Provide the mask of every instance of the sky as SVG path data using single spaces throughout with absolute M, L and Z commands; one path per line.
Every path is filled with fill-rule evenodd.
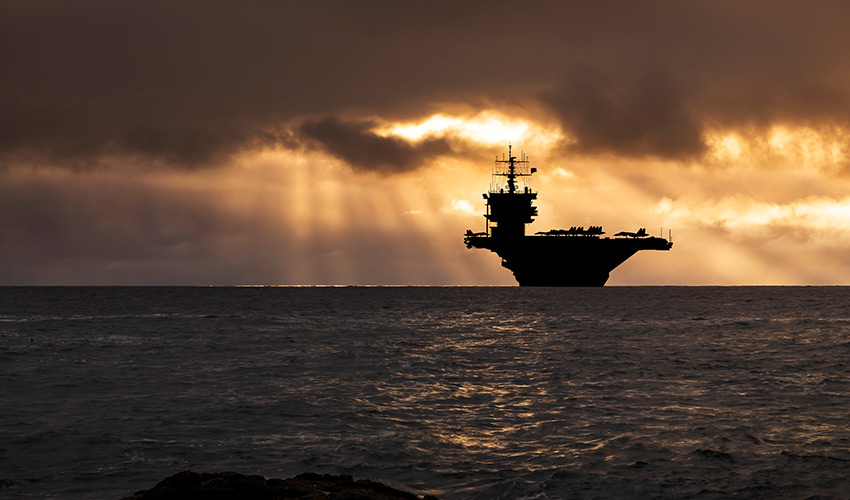
M 842 1 L 644 1 L 460 2 L 208 0 L 3 0 L 0 4 L 0 285 L 134 285 L 327 284 L 508 285 L 516 283 L 494 253 L 464 247 L 464 230 L 484 230 L 484 203 L 494 159 L 510 145 L 528 156 L 538 171 L 533 180 L 540 214 L 528 232 L 600 224 L 608 234 L 645 227 L 650 234 L 673 235 L 671 252 L 640 252 L 611 273 L 610 285 L 809 285 L 850 283 L 850 34 L 850 4 Z

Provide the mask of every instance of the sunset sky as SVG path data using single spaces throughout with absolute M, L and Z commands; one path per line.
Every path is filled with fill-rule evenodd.
M 516 283 L 495 254 L 463 246 L 464 230 L 484 230 L 484 199 L 494 158 L 511 145 L 531 158 L 540 215 L 529 232 L 601 224 L 608 234 L 645 227 L 651 235 L 673 231 L 671 252 L 640 252 L 612 273 L 609 285 L 666 284 L 850 284 L 850 2 L 690 1 L 455 2 L 208 0 L 3 0 L 0 4 L 0 284 L 414 284 L 479 285 Z

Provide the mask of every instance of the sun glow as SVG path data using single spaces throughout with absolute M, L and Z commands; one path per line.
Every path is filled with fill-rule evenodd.
M 777 125 L 766 129 L 729 132 L 716 130 L 706 133 L 704 139 L 708 149 L 707 159 L 723 163 L 732 162 L 739 164 L 774 162 L 784 160 L 799 166 L 822 168 L 831 168 L 846 163 L 850 146 L 850 131 L 839 127 L 829 127 L 818 129 L 810 127 L 796 127 Z
M 523 144 L 530 148 L 548 150 L 564 137 L 554 128 L 548 128 L 527 120 L 511 118 L 494 111 L 485 111 L 470 117 L 435 114 L 421 121 L 390 124 L 375 131 L 384 136 L 394 135 L 417 141 L 430 136 L 455 136 L 484 145 L 503 145 L 510 142 Z
M 815 240 L 845 245 L 850 244 L 850 197 L 838 200 L 822 197 L 809 197 L 784 204 L 761 202 L 739 195 L 727 197 L 713 202 L 708 201 L 698 202 L 683 200 L 675 202 L 668 198 L 661 199 L 652 210 L 656 213 L 662 214 L 679 226 L 686 226 L 696 224 L 706 227 L 722 228 L 737 240 L 762 237 L 768 232 L 779 230 L 792 230 L 797 234 L 807 233 L 807 242 Z
M 697 162 L 725 168 L 677 168 L 673 163 L 628 159 L 599 161 L 596 157 L 553 153 L 562 143 L 562 136 L 535 122 L 487 112 L 469 117 L 440 114 L 409 123 L 388 123 L 372 132 L 416 142 L 433 136 L 465 140 L 464 154 L 434 157 L 422 168 L 396 175 L 367 174 L 348 167 L 343 160 L 318 150 L 265 150 L 235 158 L 232 168 L 209 172 L 203 179 L 181 172 L 162 179 L 163 187 L 214 198 L 220 219 L 236 221 L 226 239 L 236 255 L 250 254 L 250 248 L 242 249 L 239 226 L 252 224 L 270 261 L 266 283 L 294 284 L 515 284 L 494 254 L 467 250 L 461 241 L 464 230 L 484 231 L 484 203 L 480 195 L 486 188 L 493 154 L 500 154 L 508 142 L 540 159 L 538 181 L 540 215 L 528 231 L 602 224 L 609 233 L 645 227 L 654 234 L 673 228 L 674 252 L 660 254 L 646 252 L 625 263 L 612 275 L 610 284 L 668 283 L 672 284 L 827 283 L 842 279 L 839 247 L 850 246 L 850 182 L 837 175 L 831 182 L 823 182 L 825 166 L 839 161 L 830 148 L 843 148 L 839 134 L 817 134 L 814 130 L 775 127 L 762 134 L 732 130 L 712 136 L 708 154 Z M 805 263 L 779 264 L 790 255 L 808 254 Z
M 224 188 L 219 203 L 225 204 L 230 197 L 262 192 L 277 199 L 277 207 L 262 215 L 264 225 L 275 229 L 285 243 L 280 249 L 280 270 L 277 277 L 269 275 L 270 282 L 288 284 L 511 284 L 510 273 L 501 273 L 497 260 L 488 259 L 489 255 L 468 251 L 462 243 L 463 231 L 483 225 L 483 207 L 477 189 L 471 192 L 466 184 L 486 185 L 486 175 L 479 178 L 475 168 L 465 168 L 462 158 L 448 162 L 437 161 L 413 175 L 391 176 L 363 175 L 346 167 L 340 160 L 319 152 L 292 155 L 286 150 L 274 150 L 240 158 L 237 170 L 218 180 L 210 178 L 206 181 Z
M 436 114 L 411 122 L 384 122 L 371 132 L 414 142 L 440 137 L 465 141 L 462 154 L 434 157 L 423 167 L 398 175 L 366 175 L 348 167 L 342 160 L 320 151 L 263 153 L 244 163 L 251 176 L 264 171 L 246 166 L 260 159 L 268 164 L 262 182 L 257 189 L 277 189 L 281 196 L 276 223 L 290 245 L 282 255 L 280 283 L 513 284 L 513 278 L 490 253 L 467 251 L 460 237 L 466 229 L 483 230 L 486 222 L 480 193 L 486 188 L 491 155 L 501 153 L 507 142 L 544 160 L 539 166 L 540 215 L 528 231 L 601 224 L 610 232 L 647 227 L 654 235 L 671 227 L 677 245 L 669 254 L 644 253 L 623 264 L 612 276 L 611 284 L 660 283 L 776 283 L 836 282 L 843 274 L 829 275 L 819 270 L 839 268 L 838 247 L 850 244 L 850 181 L 839 175 L 846 147 L 843 131 L 782 126 L 761 130 L 716 130 L 704 138 L 709 149 L 704 156 L 687 165 L 666 161 L 615 159 L 555 153 L 564 143 L 564 136 L 541 123 L 488 111 L 472 115 Z M 811 256 L 804 262 L 777 264 L 801 252 Z M 824 172 L 833 177 L 825 183 Z

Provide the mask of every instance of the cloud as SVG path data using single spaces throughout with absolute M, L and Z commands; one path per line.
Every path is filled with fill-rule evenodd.
M 345 162 L 355 170 L 363 172 L 399 173 L 413 170 L 432 160 L 436 156 L 450 153 L 453 149 L 446 138 L 427 138 L 417 141 L 410 141 L 400 137 L 378 135 L 373 130 L 377 124 L 367 121 L 345 121 L 333 116 L 315 120 L 308 120 L 296 129 L 301 138 L 306 139 L 308 144 L 321 149 Z
M 850 230 L 846 222 L 850 214 L 850 198 L 834 199 L 821 196 L 792 200 L 786 203 L 771 203 L 757 200 L 741 195 L 735 195 L 716 200 L 695 201 L 691 200 L 674 201 L 669 198 L 663 198 L 653 207 L 653 212 L 664 216 L 673 224 L 679 227 L 698 225 L 723 231 L 735 241 L 762 245 L 774 240 L 793 241 L 796 246 L 814 248 L 846 248 L 850 241 Z
M 700 124 L 689 109 L 684 95 L 664 70 L 652 68 L 640 76 L 609 74 L 588 66 L 577 66 L 570 71 L 570 75 L 553 90 L 544 93 L 543 100 L 548 103 L 574 141 L 569 147 L 582 153 L 607 153 L 629 157 L 653 157 L 686 159 L 698 156 L 705 150 Z
M 0 104 L 0 163 L 41 161 L 78 169 L 110 157 L 133 156 L 154 164 L 196 167 L 218 163 L 237 152 L 276 146 L 286 141 L 286 126 L 314 116 L 376 116 L 388 121 L 429 117 L 446 102 L 483 107 L 502 102 L 530 110 L 541 101 L 577 141 L 572 147 L 586 154 L 688 158 L 705 151 L 700 136 L 707 126 L 724 128 L 790 122 L 812 126 L 819 122 L 850 124 L 850 77 L 846 71 L 850 36 L 843 21 L 850 16 L 850 4 L 834 1 L 819 2 L 816 7 L 765 1 L 631 2 L 542 2 L 520 8 L 483 1 L 410 3 L 378 1 L 355 5 L 344 1 L 286 3 L 251 0 L 243 2 L 172 0 L 109 2 L 101 0 L 10 0 L 0 3 Z M 371 146 L 395 156 L 383 167 L 391 171 L 411 168 L 401 145 L 366 137 Z M 346 158 L 358 159 L 356 148 L 335 145 Z M 513 26 L 521 36 L 506 36 L 498 27 Z M 344 130 L 314 132 L 340 136 Z M 346 133 L 365 135 L 352 125 Z
M 51 284 L 78 283 L 100 283 L 104 284 L 249 282 L 260 277 L 259 267 L 273 268 L 275 262 L 266 256 L 282 244 L 282 238 L 254 218 L 226 210 L 214 195 L 190 190 L 167 188 L 145 180 L 114 176 L 66 175 L 50 173 L 33 176 L 6 175 L 0 186 L 0 282 L 9 284 L 26 283 Z
M 461 199 L 461 200 L 456 199 L 452 199 L 450 206 L 442 210 L 445 212 L 453 212 L 460 213 L 464 215 L 480 215 L 480 210 L 475 208 L 475 207 L 470 201 Z

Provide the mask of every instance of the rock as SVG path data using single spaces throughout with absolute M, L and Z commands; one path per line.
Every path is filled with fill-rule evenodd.
M 367 480 L 354 480 L 350 475 L 334 475 L 307 473 L 287 479 L 267 479 L 258 475 L 245 475 L 233 472 L 207 473 L 198 473 L 187 470 L 168 477 L 150 489 L 140 491 L 121 500 L 282 500 L 287 499 L 310 500 L 439 500 L 430 495 L 423 498 L 411 493 L 395 489 L 378 482 Z

